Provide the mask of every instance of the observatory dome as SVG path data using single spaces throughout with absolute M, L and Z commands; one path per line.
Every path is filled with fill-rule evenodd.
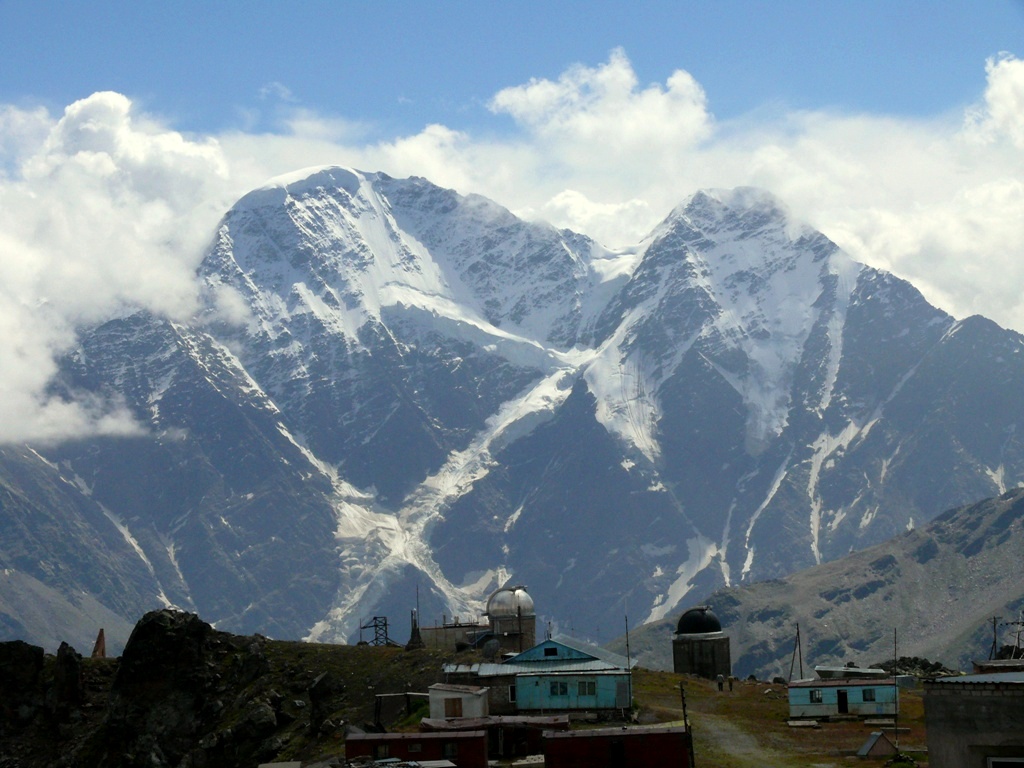
M 492 618 L 508 617 L 520 615 L 525 616 L 534 616 L 534 604 L 533 600 L 526 591 L 525 586 L 519 585 L 512 587 L 503 587 L 494 592 L 488 599 L 486 613 Z
M 679 620 L 676 634 L 686 635 L 703 634 L 722 632 L 721 622 L 708 606 L 698 606 L 683 613 Z

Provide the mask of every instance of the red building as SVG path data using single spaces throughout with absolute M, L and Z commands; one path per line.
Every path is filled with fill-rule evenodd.
M 569 716 L 565 714 L 547 716 L 492 716 L 484 718 L 464 718 L 442 719 L 424 718 L 419 725 L 422 732 L 446 732 L 487 730 L 489 757 L 493 759 L 524 757 L 543 753 L 543 738 L 548 732 L 569 730 Z
M 478 730 L 468 732 L 355 734 L 349 735 L 346 741 L 346 758 L 369 757 L 378 760 L 393 758 L 406 761 L 426 761 L 447 759 L 460 768 L 488 768 L 487 741 L 486 731 Z
M 626 766 L 661 766 L 679 768 L 689 768 L 693 765 L 691 736 L 684 727 L 621 727 L 603 729 L 560 732 L 546 732 L 544 736 L 545 768 L 622 768 Z

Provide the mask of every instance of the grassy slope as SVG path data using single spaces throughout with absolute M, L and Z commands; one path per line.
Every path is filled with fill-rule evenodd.
M 770 765 L 780 768 L 806 768 L 809 764 L 821 768 L 845 765 L 878 726 L 866 726 L 859 721 L 825 723 L 818 729 L 789 727 L 786 686 L 737 681 L 732 692 L 718 693 L 716 683 L 693 677 L 640 669 L 634 680 L 635 698 L 641 706 L 641 722 L 672 721 L 682 718 L 680 683 L 685 687 L 688 718 L 694 733 L 696 765 L 700 768 L 743 768 Z M 900 747 L 924 765 L 925 740 L 923 706 L 920 690 L 901 691 L 902 710 L 899 725 L 911 729 L 900 733 Z M 864 765 L 883 764 L 884 760 L 875 761 L 865 760 Z

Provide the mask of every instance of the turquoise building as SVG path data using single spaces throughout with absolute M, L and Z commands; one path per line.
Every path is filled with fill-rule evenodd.
M 602 658 L 562 641 L 547 640 L 509 660 L 506 664 L 515 666 L 518 670 L 515 679 L 516 705 L 518 712 L 629 709 L 631 700 L 631 677 L 626 659 L 602 652 Z
M 447 682 L 485 686 L 490 691 L 490 710 L 492 714 L 538 714 L 554 712 L 626 710 L 630 708 L 632 698 L 630 664 L 624 657 L 563 638 L 546 640 L 500 663 L 487 663 L 468 665 L 447 665 L 444 669 Z
M 883 716 L 894 716 L 898 711 L 898 689 L 893 678 L 837 678 L 803 680 L 791 682 L 788 688 L 790 718 L 824 718 L 841 715 L 851 715 L 864 717 Z

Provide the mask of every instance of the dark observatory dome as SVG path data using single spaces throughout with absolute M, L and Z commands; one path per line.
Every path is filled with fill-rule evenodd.
M 718 618 L 711 610 L 709 606 L 698 606 L 683 613 L 679 620 L 677 627 L 677 633 L 686 635 L 722 632 L 722 627 Z

